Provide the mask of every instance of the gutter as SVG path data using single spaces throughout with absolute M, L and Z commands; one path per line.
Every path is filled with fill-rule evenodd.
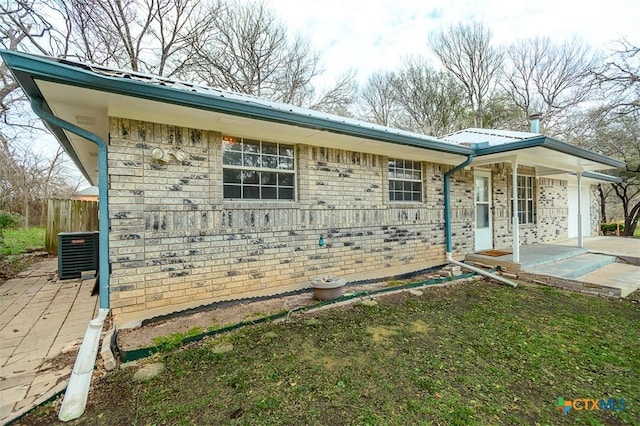
M 0 49 L 0 53 L 15 76 L 19 72 L 26 73 L 32 78 L 105 92 L 205 110 L 243 117 L 313 129 L 402 145 L 428 149 L 446 153 L 468 155 L 471 151 L 468 147 L 447 143 L 437 139 L 404 133 L 397 130 L 328 114 L 320 116 L 314 111 L 274 102 L 262 103 L 250 96 L 234 98 L 237 94 L 226 95 L 223 91 L 216 95 L 216 89 L 206 92 L 199 91 L 194 85 L 164 79 L 172 83 L 186 85 L 186 90 L 142 80 L 110 76 L 100 72 L 100 66 L 93 70 L 90 65 Z M 141 78 L 150 77 L 128 71 L 127 74 Z M 21 85 L 26 83 L 19 79 Z
M 109 240 L 107 147 L 105 141 L 97 135 L 52 115 L 44 109 L 44 100 L 37 96 L 31 96 L 31 106 L 34 112 L 49 126 L 64 129 L 96 144 L 98 148 L 99 182 L 99 262 L 101 266 L 99 274 L 99 308 L 98 316 L 90 321 L 85 334 L 73 368 L 58 417 L 63 421 L 67 421 L 77 418 L 82 415 L 85 409 L 104 321 L 109 312 Z
M 514 282 L 494 274 L 488 272 L 482 269 L 471 266 L 453 259 L 452 254 L 451 216 L 450 197 L 450 178 L 453 174 L 462 169 L 471 163 L 475 155 L 470 153 L 465 161 L 446 172 L 444 176 L 444 208 L 446 251 L 446 261 L 492 279 L 515 288 L 518 285 Z M 471 144 L 474 152 L 478 151 L 482 145 L 478 144 Z

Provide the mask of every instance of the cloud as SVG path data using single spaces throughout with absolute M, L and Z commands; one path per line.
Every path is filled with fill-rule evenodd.
M 433 0 L 429 1 L 411 0 L 310 0 L 293 2 L 289 0 L 271 0 L 267 3 L 280 15 L 291 31 L 301 33 L 310 38 L 315 48 L 321 51 L 323 64 L 326 74 L 323 80 L 327 85 L 343 72 L 352 68 L 358 70 L 358 79 L 362 82 L 374 71 L 382 69 L 395 70 L 404 57 L 414 54 L 428 54 L 427 42 L 429 33 L 459 22 L 481 21 L 493 31 L 495 42 L 506 44 L 516 39 L 547 35 L 560 42 L 577 36 L 597 47 L 606 48 L 608 43 L 623 37 L 636 36 L 640 20 L 640 7 L 633 0 L 611 0 L 607 2 L 587 4 L 583 1 L 569 0 L 541 0 L 526 2 L 507 0 Z

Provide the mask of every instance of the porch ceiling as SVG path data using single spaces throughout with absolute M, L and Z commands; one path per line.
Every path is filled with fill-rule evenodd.
M 428 161 L 453 165 L 461 162 L 467 157 L 459 154 L 439 152 L 420 147 L 403 145 L 310 128 L 283 124 L 161 102 L 40 80 L 35 80 L 38 88 L 54 114 L 61 118 L 98 135 L 104 139 L 108 139 L 108 117 L 112 116 L 227 133 L 238 136 L 298 144 L 303 144 L 392 156 L 422 161 Z M 79 165 L 93 184 L 97 183 L 97 149 L 94 144 L 76 135 L 65 131 L 71 146 L 64 148 L 75 152 Z
M 594 171 L 610 169 L 615 169 L 612 166 L 596 161 L 561 152 L 545 146 L 536 146 L 534 147 L 524 148 L 506 153 L 498 153 L 475 157 L 470 166 L 478 166 L 495 164 L 504 162 L 509 163 L 515 158 L 519 166 L 520 165 L 535 167 L 538 175 L 544 176 L 549 175 L 562 176 L 568 172 L 585 171 Z

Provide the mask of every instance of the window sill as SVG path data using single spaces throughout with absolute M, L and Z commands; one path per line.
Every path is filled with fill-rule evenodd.
M 298 205 L 296 201 L 292 200 L 237 200 L 225 199 L 222 203 L 222 208 L 245 208 L 249 206 L 253 207 L 266 208 L 274 208 L 293 207 Z

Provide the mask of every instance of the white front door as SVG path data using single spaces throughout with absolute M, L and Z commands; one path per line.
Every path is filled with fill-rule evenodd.
M 568 200 L 568 238 L 574 238 L 578 237 L 578 187 L 570 184 L 567 188 Z M 582 185 L 581 190 L 582 229 L 583 238 L 591 235 L 591 195 L 589 185 Z
M 474 175 L 475 209 L 475 251 L 485 250 L 493 248 L 493 240 L 491 206 L 492 193 L 491 188 L 491 172 L 485 171 L 475 171 Z

